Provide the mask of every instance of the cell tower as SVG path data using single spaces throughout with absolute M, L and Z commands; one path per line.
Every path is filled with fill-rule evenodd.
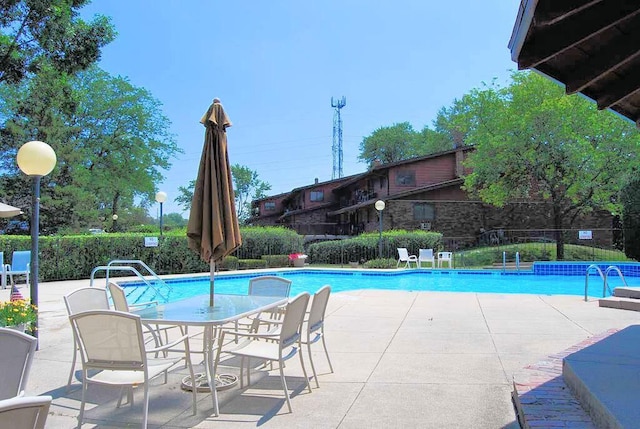
M 335 179 L 343 177 L 343 151 L 342 128 L 342 123 L 340 110 L 346 105 L 346 99 L 344 96 L 338 99 L 331 98 L 331 106 L 335 108 L 333 122 L 333 142 L 332 146 L 333 162 L 333 166 L 332 179 Z

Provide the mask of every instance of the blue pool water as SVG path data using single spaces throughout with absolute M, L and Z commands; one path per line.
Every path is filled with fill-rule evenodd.
M 276 275 L 292 280 L 291 296 L 304 291 L 312 293 L 325 284 L 331 285 L 333 293 L 360 289 L 376 289 L 414 291 L 435 291 L 538 294 L 549 295 L 584 295 L 585 275 L 536 275 L 530 272 L 465 271 L 449 270 L 405 270 L 397 272 L 382 272 L 349 270 L 339 271 L 314 270 L 284 271 L 275 270 L 258 274 L 224 275 L 216 276 L 215 289 L 217 293 L 247 294 L 249 278 L 261 275 Z M 171 301 L 197 295 L 209 293 L 209 275 L 190 278 L 166 280 L 172 286 Z M 603 292 L 603 280 L 594 272 L 589 278 L 589 296 L 601 297 Z M 608 282 L 611 288 L 622 285 L 621 279 L 617 276 L 610 276 Z M 637 278 L 627 277 L 627 283 L 631 285 L 640 283 Z

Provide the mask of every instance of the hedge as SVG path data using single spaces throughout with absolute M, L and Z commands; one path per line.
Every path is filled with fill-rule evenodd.
M 209 264 L 200 260 L 199 256 L 188 248 L 187 243 L 186 230 L 182 229 L 172 231 L 158 238 L 158 247 L 145 247 L 144 238 L 153 234 L 129 233 L 116 233 L 89 235 L 59 236 L 42 236 L 39 240 L 39 281 L 48 281 L 80 279 L 89 278 L 94 267 L 107 265 L 108 261 L 120 259 L 144 261 L 156 274 L 183 274 L 209 271 Z M 282 256 L 272 261 L 281 260 L 283 255 L 303 251 L 303 237 L 291 230 L 279 227 L 247 227 L 240 230 L 244 243 L 233 255 L 220 262 L 218 269 L 238 269 L 240 265 L 239 259 L 260 259 L 263 255 L 276 254 Z M 4 263 L 10 263 L 13 250 L 30 250 L 31 240 L 29 236 L 9 235 L 0 235 L 0 252 L 4 252 Z M 269 261 L 263 261 L 252 265 L 265 266 Z M 113 275 L 131 275 L 127 272 L 114 272 Z M 243 268 L 253 263 L 243 263 Z
M 378 259 L 380 233 L 365 233 L 353 238 L 336 241 L 326 241 L 309 245 L 307 252 L 311 263 L 339 263 L 356 262 L 365 263 L 370 260 Z M 382 236 L 383 248 L 382 259 L 397 259 L 397 248 L 402 247 L 407 248 L 410 254 L 418 254 L 419 249 L 434 249 L 434 253 L 442 248 L 442 234 L 436 232 L 418 231 L 392 230 L 384 232 Z

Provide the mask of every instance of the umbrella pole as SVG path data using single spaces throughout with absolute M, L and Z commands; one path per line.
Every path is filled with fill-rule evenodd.
M 211 258 L 210 261 L 210 306 L 213 307 L 214 305 L 214 278 L 215 266 L 215 262 L 213 258 Z

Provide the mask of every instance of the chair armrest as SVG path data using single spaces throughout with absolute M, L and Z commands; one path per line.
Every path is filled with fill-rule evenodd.
M 170 343 L 165 344 L 158 347 L 153 348 L 149 349 L 146 349 L 146 353 L 153 353 L 165 351 L 171 351 L 170 349 L 175 346 L 182 342 L 183 342 L 199 334 L 195 333 L 194 334 L 190 334 L 184 335 L 178 338 Z
M 157 301 L 148 301 L 150 302 L 145 302 L 129 304 L 127 305 L 131 308 L 143 307 L 155 305 L 156 306 L 160 303 Z

